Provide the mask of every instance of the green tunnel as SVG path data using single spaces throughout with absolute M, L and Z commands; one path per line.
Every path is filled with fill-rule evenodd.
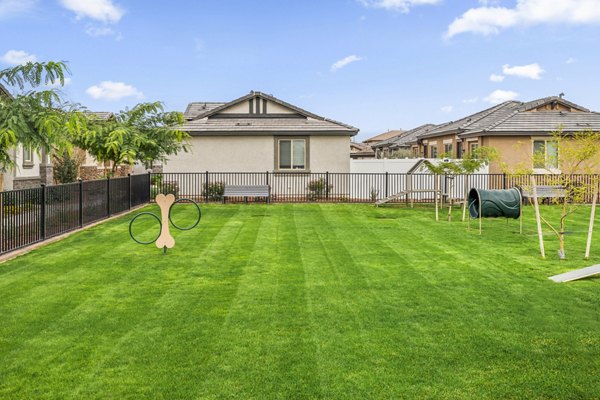
M 492 218 L 503 217 L 517 219 L 520 217 L 521 211 L 522 199 L 520 191 L 515 188 L 504 190 L 489 190 L 472 188 L 469 193 L 468 199 L 469 213 L 471 218 L 479 218 L 480 209 L 483 218 Z

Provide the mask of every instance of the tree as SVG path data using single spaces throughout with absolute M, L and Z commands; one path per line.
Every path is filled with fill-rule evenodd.
M 558 221 L 551 222 L 548 218 L 540 214 L 541 221 L 552 231 L 559 241 L 559 258 L 564 259 L 566 255 L 565 250 L 565 232 L 568 218 L 578 210 L 586 201 L 588 197 L 598 186 L 598 178 L 595 174 L 600 164 L 600 132 L 584 131 L 568 134 L 559 129 L 552 134 L 552 139 L 545 142 L 544 146 L 540 146 L 533 155 L 533 165 L 548 172 L 546 183 L 564 190 L 564 196 L 550 199 L 553 203 L 560 206 L 560 216 Z M 593 179 L 581 179 L 583 173 L 596 177 Z M 558 174 L 556 168 L 561 168 Z
M 64 85 L 66 75 L 70 73 L 65 62 L 31 62 L 11 68 L 0 70 L 0 83 L 17 90 L 15 95 L 0 96 L 0 167 L 3 171 L 15 165 L 11 152 L 19 144 L 29 149 L 39 151 L 44 150 L 49 153 L 53 149 L 65 150 L 69 151 L 70 145 L 68 141 L 68 137 L 85 129 L 85 121 L 75 105 L 64 101 L 59 91 L 51 88 L 44 88 L 43 85 Z
M 108 162 L 112 163 L 111 174 L 115 173 L 118 166 L 122 164 L 132 165 L 137 159 L 150 165 L 155 160 L 164 160 L 166 156 L 176 154 L 181 151 L 187 151 L 188 147 L 186 142 L 190 135 L 176 128 L 183 123 L 183 115 L 178 112 L 165 112 L 162 103 L 158 102 L 137 104 L 134 108 L 122 111 L 107 120 L 100 120 L 90 114 L 88 123 L 89 129 L 80 131 L 73 139 L 74 144 L 82 149 L 87 151 L 98 161 L 104 163 Z

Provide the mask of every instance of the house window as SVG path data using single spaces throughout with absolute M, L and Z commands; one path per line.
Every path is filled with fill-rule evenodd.
M 432 145 L 431 147 L 430 158 L 437 158 L 438 152 L 437 145 Z
M 23 167 L 28 168 L 34 167 L 33 166 L 33 152 L 31 149 L 23 147 Z
M 278 161 L 277 168 L 280 170 L 303 170 L 307 169 L 307 154 L 306 147 L 307 139 L 278 139 Z
M 429 146 L 425 145 L 423 147 L 423 156 L 424 158 L 428 158 L 428 147 Z
M 444 154 L 451 158 L 453 157 L 452 150 L 452 143 L 447 143 L 445 144 L 444 145 Z
M 462 158 L 463 148 L 463 143 L 461 142 L 457 142 L 457 153 L 456 157 L 457 159 L 461 159 Z
M 472 156 L 474 152 L 476 152 L 479 147 L 479 143 L 477 142 L 470 142 L 469 145 L 469 152 Z
M 541 169 L 558 169 L 558 146 L 556 140 L 533 140 L 533 152 L 534 168 Z

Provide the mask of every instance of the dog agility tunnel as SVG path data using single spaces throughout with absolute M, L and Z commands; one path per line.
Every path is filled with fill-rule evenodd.
M 503 217 L 516 219 L 520 217 L 522 202 L 522 197 L 520 192 L 517 188 L 513 188 L 505 190 L 489 190 L 472 188 L 469 193 L 468 198 L 469 214 L 471 218 L 479 218 L 479 212 L 483 218 L 490 218 Z

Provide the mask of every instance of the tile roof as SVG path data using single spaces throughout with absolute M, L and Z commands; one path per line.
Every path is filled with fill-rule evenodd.
M 214 109 L 223 105 L 227 103 L 219 102 L 193 102 L 189 103 L 184 113 L 184 119 L 192 119 L 198 117 L 203 114 L 207 114 Z
M 227 103 L 210 103 L 200 102 L 190 103 L 186 110 L 186 122 L 179 128 L 193 135 L 250 135 L 279 134 L 298 135 L 305 134 L 328 135 L 344 135 L 353 136 L 358 133 L 358 129 L 352 126 L 316 115 L 265 93 L 253 91 L 249 94 Z M 257 97 L 278 104 L 294 112 L 293 114 L 223 114 L 219 113 L 232 106 Z M 202 112 L 193 116 L 198 110 Z
M 392 148 L 405 147 L 409 146 L 412 142 L 416 142 L 417 137 L 430 131 L 437 126 L 433 124 L 425 124 L 407 131 L 404 131 L 401 135 L 392 138 L 372 145 L 373 148 L 379 148 L 388 147 Z
M 508 101 L 455 121 L 447 122 L 428 132 L 420 135 L 419 138 L 437 137 L 450 134 L 457 134 L 462 137 L 499 134 L 497 135 L 532 133 L 550 133 L 562 127 L 565 132 L 572 132 L 590 129 L 596 131 L 600 130 L 600 114 L 587 109 L 560 97 L 552 96 L 528 102 Z M 574 111 L 546 110 L 534 111 L 539 107 L 555 103 Z
M 391 130 L 384 133 L 374 136 L 363 141 L 363 142 L 367 143 L 372 142 L 379 142 L 391 139 L 396 137 L 400 135 L 406 131 L 403 130 Z

